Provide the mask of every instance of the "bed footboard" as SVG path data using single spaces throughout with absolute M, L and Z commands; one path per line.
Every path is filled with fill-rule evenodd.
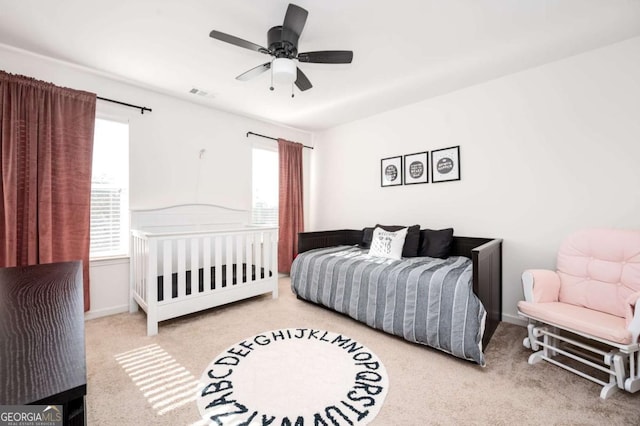
M 473 286 L 474 292 L 482 302 L 487 314 L 485 329 L 483 336 L 483 348 L 486 348 L 502 317 L 502 239 L 492 239 L 485 243 L 472 249 L 473 273 Z

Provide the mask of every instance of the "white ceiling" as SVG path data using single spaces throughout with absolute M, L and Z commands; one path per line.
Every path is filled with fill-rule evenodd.
M 308 10 L 309 17 L 299 42 L 299 51 L 332 50 L 354 50 L 354 61 L 350 65 L 299 64 L 315 87 L 292 98 L 290 87 L 278 87 L 271 93 L 269 72 L 247 82 L 236 81 L 235 76 L 269 60 L 268 56 L 212 39 L 207 34 L 215 29 L 264 46 L 268 29 L 282 23 L 288 2 L 284 0 L 108 0 L 0 0 L 0 43 L 98 70 L 158 91 L 218 108 L 307 130 L 323 129 L 595 48 L 640 35 L 640 0 L 295 0 L 296 4 Z M 188 94 L 195 87 L 213 94 L 212 99 Z

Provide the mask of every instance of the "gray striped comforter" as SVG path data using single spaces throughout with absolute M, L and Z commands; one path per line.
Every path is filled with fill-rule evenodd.
M 291 268 L 291 283 L 293 292 L 303 299 L 320 304 L 347 315 L 370 326 L 401 337 L 409 341 L 427 345 L 484 366 L 485 362 L 482 350 L 482 338 L 486 313 L 480 301 L 472 290 L 472 261 L 465 257 L 453 256 L 446 259 L 437 259 L 425 257 L 406 258 L 395 260 L 368 256 L 367 251 L 356 246 L 340 246 L 313 250 L 298 255 Z

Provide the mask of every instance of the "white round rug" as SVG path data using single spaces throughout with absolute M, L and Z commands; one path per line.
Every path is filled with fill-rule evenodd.
M 265 332 L 249 338 L 229 347 L 212 361 L 201 376 L 197 404 L 203 418 L 214 425 L 364 425 L 373 420 L 378 413 L 387 393 L 389 382 L 385 368 L 379 358 L 365 346 L 346 336 L 329 331 L 298 328 L 291 328 Z

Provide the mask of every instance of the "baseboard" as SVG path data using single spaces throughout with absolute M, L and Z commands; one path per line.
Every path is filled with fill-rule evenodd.
M 85 321 L 107 316 L 113 315 L 121 313 L 128 312 L 130 307 L 127 305 L 122 305 L 118 306 L 95 310 L 91 310 L 85 313 Z
M 527 326 L 527 320 L 524 319 L 516 315 L 507 314 L 503 313 L 502 316 L 502 321 L 512 324 L 513 324 L 525 327 Z

